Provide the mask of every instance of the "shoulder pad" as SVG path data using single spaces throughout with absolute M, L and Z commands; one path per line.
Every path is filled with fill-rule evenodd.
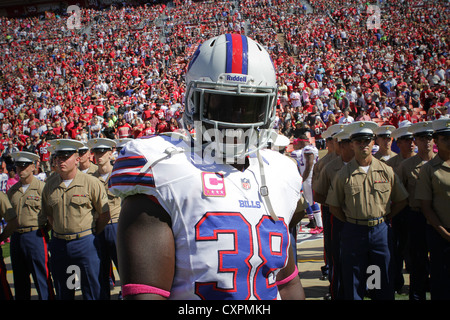
M 138 193 L 151 193 L 150 189 L 156 188 L 155 177 L 157 164 L 167 159 L 171 158 L 174 154 L 187 152 L 188 145 L 183 139 L 174 139 L 169 136 L 155 136 L 148 138 L 131 140 L 120 152 L 119 156 L 114 164 L 113 171 L 108 182 L 108 187 L 113 194 L 120 196 Z M 158 170 L 159 181 L 169 179 L 170 172 Z

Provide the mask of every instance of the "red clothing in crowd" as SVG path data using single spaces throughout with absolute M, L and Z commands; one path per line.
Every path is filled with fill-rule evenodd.
M 157 133 L 170 132 L 170 127 L 166 121 L 165 120 L 161 121 L 157 126 L 157 130 L 156 128 Z
M 94 111 L 95 109 L 95 113 L 98 117 L 99 116 L 103 117 L 103 115 L 106 110 L 106 108 L 102 105 L 96 105 Z
M 38 152 L 40 157 L 40 161 L 42 162 L 51 160 L 50 159 L 50 155 L 51 155 L 48 149 L 51 145 L 47 142 L 43 142 L 39 145 L 38 146 Z
M 145 128 L 144 129 L 142 132 L 142 136 L 146 136 L 150 135 L 155 134 L 155 128 L 150 126 L 151 127 Z
M 118 130 L 119 138 L 126 138 L 131 137 L 132 133 L 132 128 L 128 123 L 122 124 L 124 125 L 119 126 L 117 130 Z

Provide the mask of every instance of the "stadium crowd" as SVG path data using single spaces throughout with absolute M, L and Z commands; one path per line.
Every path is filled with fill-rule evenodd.
M 336 1 L 331 4 L 316 0 L 310 2 L 315 11 L 306 14 L 306 5 L 299 6 L 293 1 L 200 2 L 177 4 L 169 7 L 164 4 L 122 7 L 112 6 L 107 10 L 82 9 L 80 30 L 67 28 L 67 17 L 40 18 L 32 17 L 17 19 L 1 18 L 0 23 L 3 36 L 1 63 L 1 148 L 4 161 L 11 143 L 13 148 L 38 150 L 45 140 L 64 137 L 86 141 L 92 137 L 139 137 L 143 135 L 177 130 L 183 107 L 183 73 L 187 61 L 199 42 L 213 35 L 228 32 L 245 33 L 266 46 L 272 54 L 279 78 L 278 120 L 275 126 L 280 132 L 290 137 L 309 131 L 317 142 L 319 148 L 323 148 L 321 132 L 334 123 L 368 119 L 396 126 L 404 119 L 414 122 L 438 118 L 449 111 L 448 35 L 445 31 L 448 24 L 448 7 L 444 1 L 404 1 L 396 5 L 381 1 L 380 28 L 369 28 L 367 23 L 371 18 L 363 1 Z
M 85 142 L 94 137 L 121 138 L 135 138 L 180 129 L 183 110 L 185 86 L 183 77 L 187 64 L 197 45 L 212 36 L 228 32 L 245 34 L 263 44 L 271 54 L 279 79 L 279 93 L 275 129 L 290 138 L 296 138 L 308 131 L 319 149 L 326 148 L 321 133 L 332 125 L 360 120 L 369 120 L 398 127 L 403 120 L 414 122 L 436 119 L 450 112 L 449 7 L 447 1 L 422 1 L 418 0 L 378 1 L 380 9 L 380 26 L 369 25 L 374 15 L 369 13 L 367 1 L 351 0 L 324 1 L 314 0 L 300 4 L 295 0 L 244 0 L 235 2 L 219 1 L 176 1 L 170 4 L 112 6 L 104 10 L 81 9 L 81 29 L 68 29 L 67 16 L 11 18 L 0 17 L 0 27 L 3 38 L 0 44 L 0 109 L 1 133 L 0 144 L 2 175 L 8 174 L 1 188 L 4 192 L 16 182 L 14 164 L 9 154 L 21 150 L 39 153 L 42 172 L 49 160 L 48 141 L 57 138 L 70 138 Z

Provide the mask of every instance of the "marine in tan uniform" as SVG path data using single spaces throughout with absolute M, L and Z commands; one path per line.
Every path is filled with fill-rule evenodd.
M 0 235 L 0 242 L 5 241 L 14 231 L 18 225 L 18 221 L 17 216 L 11 205 L 9 200 L 6 194 L 0 191 L 0 219 L 4 219 L 7 223 L 6 227 L 5 227 Z M 13 296 L 7 279 L 7 271 L 6 266 L 4 262 L 3 253 L 1 246 L 0 247 L 0 300 L 13 300 Z
M 408 250 L 410 262 L 409 265 L 410 283 L 409 296 L 410 300 L 425 300 L 426 296 L 427 284 L 429 276 L 429 268 L 428 249 L 426 243 L 426 234 L 424 231 L 426 228 L 426 220 L 422 212 L 420 201 L 416 199 L 416 194 L 415 194 L 418 177 L 421 167 L 435 156 L 433 149 L 432 136 L 433 130 L 431 122 L 420 122 L 414 124 L 409 127 L 409 131 L 414 135 L 415 143 L 418 148 L 418 153 L 414 156 L 407 159 L 402 162 L 399 167 L 399 175 L 402 182 L 409 194 L 407 212 L 407 221 L 404 222 L 408 229 Z
M 53 286 L 49 268 L 49 263 L 48 244 L 49 240 L 48 233 L 47 217 L 41 212 L 41 197 L 44 186 L 44 182 L 37 179 L 34 175 L 34 171 L 36 168 L 36 162 L 40 159 L 37 154 L 26 152 L 14 152 L 11 157 L 14 159 L 19 181 L 8 190 L 7 194 L 11 204 L 18 216 L 18 226 L 11 238 L 11 245 L 10 249 L 16 300 L 31 300 L 31 286 L 30 275 L 31 275 L 40 300 L 54 300 L 54 295 Z
M 320 173 L 325 165 L 334 159 L 339 155 L 339 147 L 335 137 L 337 133 L 343 131 L 344 124 L 334 124 L 327 129 L 322 135 L 326 142 L 326 146 L 328 151 L 327 154 L 320 158 L 313 168 L 312 185 L 313 191 L 315 185 L 317 182 Z M 330 278 L 329 272 L 331 255 L 329 248 L 331 239 L 331 215 L 328 206 L 320 204 L 322 215 L 322 219 L 324 239 L 324 254 L 325 266 L 321 267 L 322 274 L 321 279 L 325 280 Z M 313 198 L 315 202 L 320 203 L 314 199 L 315 196 L 313 192 Z M 329 294 L 325 298 L 329 299 Z
M 81 281 L 81 291 L 84 299 L 100 299 L 100 258 L 94 235 L 101 233 L 110 219 L 107 194 L 99 179 L 78 170 L 79 155 L 77 151 L 82 145 L 79 141 L 68 139 L 58 139 L 50 141 L 54 148 L 57 170 L 57 174 L 52 175 L 47 181 L 42 194 L 42 210 L 48 218 L 53 230 L 50 245 L 51 258 L 50 262 L 56 291 L 58 299 L 74 299 L 74 291 L 77 283 L 70 280 L 76 279 L 75 274 Z
M 395 140 L 400 151 L 396 156 L 390 158 L 386 163 L 393 168 L 395 173 L 399 174 L 399 166 L 403 160 L 407 159 L 415 155 L 415 149 L 414 138 L 411 132 L 409 131 L 410 125 L 405 125 L 405 126 L 397 129 L 393 131 L 392 136 L 394 140 Z
M 379 146 L 379 150 L 373 155 L 377 159 L 385 162 L 397 154 L 391 150 L 392 144 L 392 139 L 391 134 L 396 128 L 391 125 L 382 125 L 384 126 L 377 127 L 374 132 L 376 136 L 375 142 Z
M 343 124 L 336 124 L 329 127 L 322 135 L 326 142 L 327 154 L 320 158 L 314 166 L 313 170 L 312 185 L 314 190 L 314 185 L 318 178 L 319 178 L 319 174 L 324 166 L 335 158 L 338 154 L 338 150 L 337 143 L 334 137 L 337 133 L 342 131 L 345 125 Z
M 378 127 L 376 123 L 368 121 L 356 121 L 346 126 L 345 130 L 350 133 L 350 137 L 354 151 L 355 157 L 337 173 L 328 192 L 326 203 L 330 206 L 330 210 L 333 215 L 345 222 L 341 232 L 341 250 L 342 284 L 344 292 L 344 299 L 355 300 L 362 300 L 366 292 L 366 283 L 368 268 L 373 265 L 378 267 L 377 272 L 379 283 L 373 287 L 373 299 L 380 299 L 385 300 L 394 299 L 394 293 L 391 256 L 392 244 L 390 236 L 390 229 L 387 222 L 405 206 L 408 194 L 391 167 L 371 156 L 374 143 L 374 130 Z
M 326 208 L 329 213 L 329 209 L 326 200 L 329 188 L 337 172 L 345 165 L 353 159 L 354 155 L 354 151 L 349 138 L 350 137 L 349 133 L 345 131 L 341 131 L 334 136 L 337 142 L 336 145 L 339 155 L 327 164 L 324 167 L 321 171 L 314 189 L 314 199 L 322 204 L 322 209 Z M 331 215 L 330 220 L 330 238 L 328 239 L 328 243 L 324 240 L 325 251 L 329 251 L 330 258 L 328 261 L 330 272 L 329 278 L 330 284 L 330 299 L 342 299 L 342 294 L 340 268 L 339 260 L 340 262 L 340 233 L 343 223 Z
M 114 140 L 103 138 L 96 138 L 88 141 L 88 146 L 93 154 L 97 165 L 97 171 L 92 175 L 98 178 L 102 183 L 108 196 L 108 202 L 110 213 L 110 219 L 103 232 L 98 235 L 99 242 L 101 250 L 102 278 L 102 299 L 110 299 L 110 281 L 111 262 L 113 262 L 118 271 L 118 264 L 116 246 L 117 225 L 121 208 L 121 198 L 111 193 L 108 188 L 108 183 L 113 167 L 111 163 L 113 153 L 116 143 Z
M 408 226 L 409 206 L 407 206 L 394 217 L 391 222 L 394 243 L 395 275 L 395 291 L 401 293 L 404 285 L 403 265 L 405 264 L 408 269 L 410 269 L 410 258 L 407 253 L 408 239 Z M 411 123 L 407 122 L 401 127 L 392 132 L 392 136 L 400 150 L 399 154 L 398 154 L 386 161 L 386 163 L 393 168 L 394 172 L 400 176 L 399 167 L 403 160 L 415 155 L 415 149 L 414 138 L 412 134 L 409 130 Z
M 131 138 L 119 138 L 113 140 L 116 142 L 116 146 L 114 151 L 113 153 L 112 160 L 113 164 L 118 157 L 121 150 L 126 144 L 132 140 L 134 140 Z
M 87 144 L 83 142 L 83 147 L 78 150 L 79 156 L 80 156 L 80 160 L 78 165 L 78 169 L 83 172 L 92 175 L 98 170 L 97 165 L 92 162 L 91 159 L 92 154 L 91 153 Z
M 421 208 L 428 222 L 427 231 L 427 237 L 430 254 L 430 291 L 432 300 L 450 300 L 450 294 L 450 209 L 450 118 L 441 118 L 432 122 L 434 141 L 438 149 L 437 155 L 421 167 L 415 193 L 417 199 L 421 201 Z

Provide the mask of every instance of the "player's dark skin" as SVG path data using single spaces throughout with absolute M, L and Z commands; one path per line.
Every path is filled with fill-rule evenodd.
M 123 200 L 118 229 L 117 247 L 118 253 L 120 275 L 122 283 L 147 284 L 170 292 L 175 271 L 175 243 L 171 228 L 171 219 L 162 207 L 153 201 L 146 195 L 139 194 L 127 197 Z M 164 299 L 162 296 L 154 294 L 141 294 L 126 297 L 126 299 L 144 300 L 155 299 Z

